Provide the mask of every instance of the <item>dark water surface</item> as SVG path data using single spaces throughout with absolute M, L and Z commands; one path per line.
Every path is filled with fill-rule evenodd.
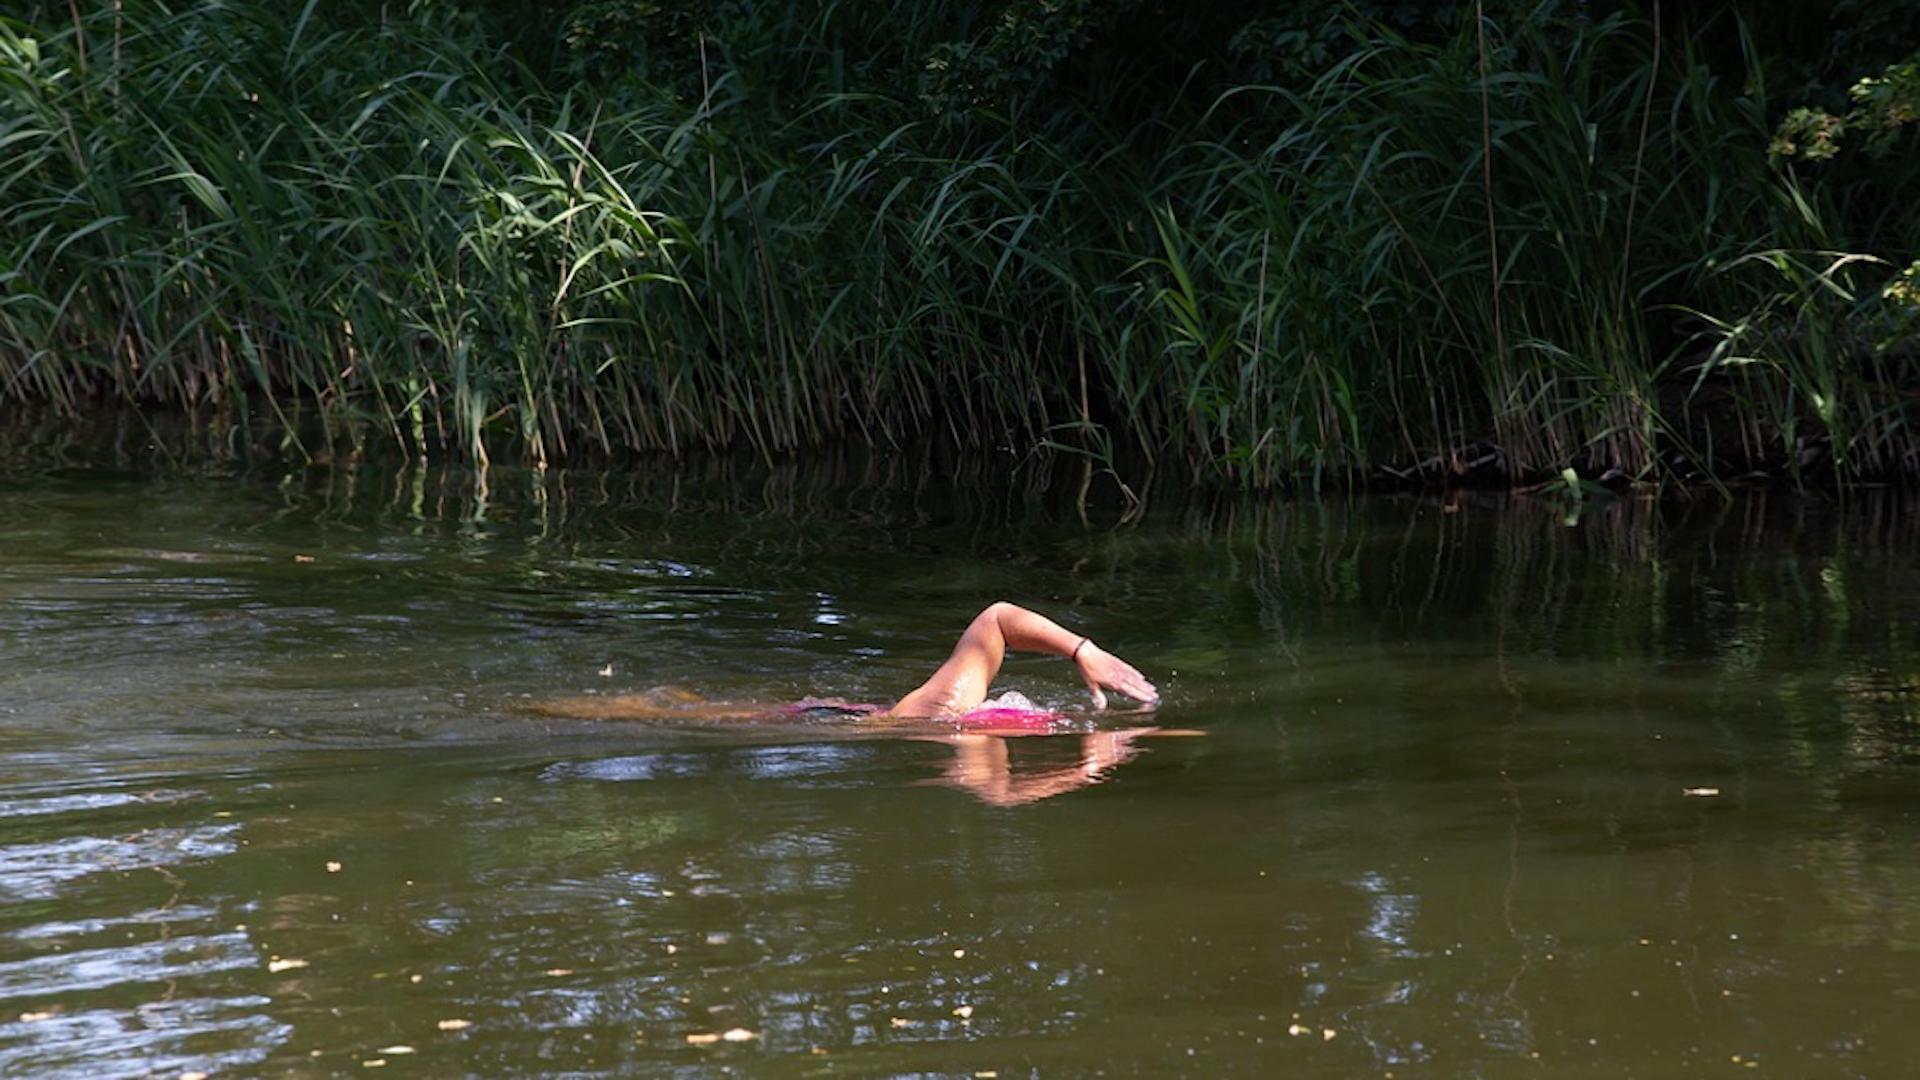
M 615 475 L 494 470 L 482 500 L 469 473 L 324 469 L 237 477 L 12 471 L 0 482 L 0 1076 L 171 1075 L 395 1075 L 1486 1076 L 1913 1075 L 1920 1037 L 1920 518 L 1880 499 L 1842 506 L 1781 496 L 1569 509 L 1539 498 L 1257 504 L 1164 498 L 1127 526 L 1107 507 L 1080 519 L 1071 491 L 808 471 L 663 467 Z M 844 727 L 615 724 L 528 716 L 528 698 L 676 685 L 714 697 L 780 701 L 814 693 L 888 701 L 925 676 L 977 608 L 996 597 L 1027 603 L 1087 631 L 1159 680 L 1167 699 L 1155 722 L 1206 736 L 1134 739 L 1135 757 L 1076 787 L 1093 740 L 1073 732 L 1006 742 L 1010 774 L 967 787 L 956 745 Z M 1069 666 L 1031 657 L 1010 664 L 1001 684 L 1053 705 L 1076 700 Z

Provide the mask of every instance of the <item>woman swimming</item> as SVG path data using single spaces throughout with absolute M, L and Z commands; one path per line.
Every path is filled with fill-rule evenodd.
M 902 717 L 955 717 L 968 715 L 986 703 L 988 689 L 1000 670 L 1007 649 L 1047 653 L 1067 657 L 1075 663 L 1098 711 L 1107 708 L 1106 690 L 1113 690 L 1146 705 L 1158 703 L 1158 690 L 1134 667 L 1098 646 L 1088 637 L 1071 632 L 1046 617 L 1006 601 L 991 604 L 972 620 L 945 663 L 924 683 L 894 704 L 887 714 Z
M 1158 690 L 1138 670 L 1093 642 L 1028 609 L 1003 601 L 990 604 L 971 621 L 945 662 L 921 685 L 889 707 L 813 698 L 769 710 L 768 706 L 714 702 L 668 687 L 641 694 L 568 698 L 533 704 L 533 712 L 586 719 L 661 719 L 762 721 L 798 718 L 881 718 L 950 720 L 971 728 L 1042 729 L 1063 718 L 1060 714 L 1037 707 L 1016 693 L 989 701 L 987 694 L 1008 649 L 1048 653 L 1073 660 L 1097 710 L 1106 709 L 1108 691 L 1119 693 L 1149 707 L 1158 703 Z

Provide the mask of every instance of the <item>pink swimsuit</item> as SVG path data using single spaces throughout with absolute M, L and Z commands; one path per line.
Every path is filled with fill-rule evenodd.
M 1049 730 L 1067 718 L 1066 714 L 1039 707 L 1018 692 L 1009 692 L 996 698 L 991 698 L 963 714 L 945 719 L 963 729 L 990 729 L 1039 732 Z M 810 697 L 781 708 L 782 715 L 800 719 L 835 719 L 871 716 L 886 711 L 884 706 Z
M 1065 714 L 1042 709 L 983 704 L 956 718 L 954 722 L 962 728 L 992 728 L 1005 730 L 1036 731 L 1050 730 L 1059 722 L 1066 719 Z

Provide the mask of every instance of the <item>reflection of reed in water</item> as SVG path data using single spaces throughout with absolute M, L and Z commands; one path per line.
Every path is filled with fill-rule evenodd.
M 1189 519 L 1186 538 L 1258 601 L 1261 621 L 1298 639 L 1342 627 L 1358 611 L 1375 621 L 1380 640 L 1423 640 L 1436 633 L 1457 635 L 1462 621 L 1501 630 L 1510 646 L 1564 656 L 1710 662 L 1725 671 L 1794 671 L 1834 662 L 1857 672 L 1915 668 L 1916 644 L 1891 631 L 1916 614 L 1910 609 L 1920 580 L 1920 518 L 1891 499 L 1864 499 L 1845 508 L 1754 492 L 1730 502 L 1599 501 L 1570 518 L 1566 504 L 1549 498 L 1456 494 L 1447 500 L 1406 498 L 1231 506 Z
M 1504 755 L 1522 765 L 1546 752 L 1558 767 L 1632 768 L 1661 779 L 1667 798 L 1694 784 L 1725 782 L 1730 802 L 1742 796 L 1733 778 L 1689 772 L 1700 759 L 1672 740 L 1734 759 L 1780 746 L 1810 787 L 1806 809 L 1869 829 L 1869 806 L 1899 782 L 1887 771 L 1920 757 L 1920 569 L 1920 516 L 1895 498 L 1866 498 L 1843 506 L 1778 493 L 1747 492 L 1731 501 L 1601 500 L 1576 508 L 1557 498 L 1478 495 L 1195 507 L 1184 522 L 1183 614 L 1169 632 L 1184 656 L 1249 657 L 1216 665 L 1209 692 L 1273 701 L 1263 712 L 1277 728 L 1379 715 L 1376 739 L 1419 738 L 1426 767 L 1491 772 L 1495 792 L 1519 814 L 1521 836 L 1540 812 L 1523 770 L 1509 788 L 1502 778 Z M 1631 800 L 1606 808 L 1609 819 L 1664 836 L 1692 819 L 1670 808 L 1657 814 Z M 1601 716 L 1620 731 L 1620 746 L 1601 755 L 1579 717 Z M 1141 562 L 1172 557 L 1141 536 L 1127 557 Z M 1263 630 L 1255 643 L 1233 632 L 1256 618 Z M 1355 766 L 1393 776 L 1393 769 L 1369 757 Z M 1489 728 L 1453 726 L 1475 714 L 1489 719 Z M 1430 744 L 1416 732 L 1449 724 Z

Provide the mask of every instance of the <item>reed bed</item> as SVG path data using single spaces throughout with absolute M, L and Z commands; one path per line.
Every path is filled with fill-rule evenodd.
M 1071 102 L 1037 118 L 977 109 L 954 121 L 884 83 L 782 98 L 703 52 L 698 92 L 592 95 L 555 87 L 467 19 L 428 4 L 364 25 L 330 25 L 317 5 L 91 4 L 0 22 L 0 400 L 80 414 L 110 400 L 183 410 L 283 438 L 293 454 L 385 441 L 412 458 L 552 460 L 741 447 L 768 459 L 847 440 L 887 447 L 930 440 L 1017 457 L 1045 447 L 1088 455 L 1110 470 L 1126 449 L 1249 486 L 1575 475 L 1623 483 L 1783 469 L 1848 479 L 1920 472 L 1911 387 L 1920 303 L 1896 286 L 1916 253 L 1916 211 L 1877 204 L 1917 178 L 1909 143 L 1865 178 L 1796 173 L 1766 158 L 1770 116 L 1755 73 L 1740 87 L 1640 18 L 1473 20 L 1448 42 L 1413 43 L 1377 26 L 1309 85 L 1215 87 L 1116 134 Z

